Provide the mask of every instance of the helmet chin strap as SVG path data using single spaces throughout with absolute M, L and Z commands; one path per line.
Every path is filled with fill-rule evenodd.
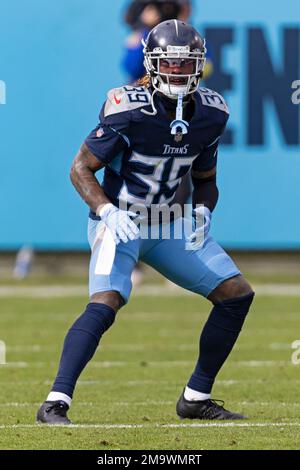
M 159 90 L 155 89 L 154 90 L 151 97 L 151 102 L 152 112 L 150 111 L 148 111 L 142 108 L 141 111 L 143 113 L 150 116 L 154 116 L 157 115 L 158 112 L 155 106 L 154 101 L 154 96 L 158 91 Z
M 183 97 L 185 96 L 182 93 L 178 94 L 176 113 L 176 119 L 172 121 L 170 125 L 171 129 L 171 134 L 175 136 L 175 140 L 176 142 L 180 142 L 182 140 L 182 136 L 188 133 L 188 130 L 189 124 L 187 121 L 183 120 Z

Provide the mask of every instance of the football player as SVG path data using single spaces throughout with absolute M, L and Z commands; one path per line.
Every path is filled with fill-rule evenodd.
M 216 180 L 218 144 L 229 116 L 228 108 L 222 96 L 214 91 L 199 86 L 205 62 L 205 42 L 194 28 L 182 21 L 168 19 L 152 29 L 144 43 L 145 66 L 147 73 L 138 87 L 126 86 L 111 90 L 101 110 L 99 123 L 82 145 L 72 165 L 71 178 L 76 189 L 90 208 L 88 235 L 91 251 L 89 291 L 90 299 L 85 311 L 75 322 L 66 336 L 57 376 L 47 399 L 38 410 L 37 421 L 50 424 L 70 424 L 67 414 L 78 377 L 94 354 L 102 336 L 114 322 L 118 310 L 128 301 L 131 290 L 131 274 L 139 258 L 177 284 L 212 301 L 212 309 L 200 336 L 199 359 L 178 401 L 176 410 L 179 417 L 192 419 L 231 420 L 246 418 L 240 414 L 226 410 L 222 404 L 212 400 L 211 393 L 216 376 L 230 353 L 239 335 L 255 294 L 230 257 L 209 234 L 212 214 L 218 199 Z M 160 231 L 165 221 L 147 220 L 147 224 L 157 224 L 159 236 L 141 237 L 142 225 L 135 220 L 138 214 L 131 208 L 136 204 L 148 211 L 153 207 L 170 205 L 182 177 L 191 170 L 193 185 L 193 216 L 195 222 L 191 230 L 180 237 L 174 235 L 175 229 L 186 220 L 178 216 L 168 222 L 171 235 L 165 238 Z M 95 173 L 105 167 L 104 181 L 100 186 Z M 200 224 L 196 223 L 201 210 L 204 215 Z M 204 240 L 199 244 L 198 233 L 204 233 Z

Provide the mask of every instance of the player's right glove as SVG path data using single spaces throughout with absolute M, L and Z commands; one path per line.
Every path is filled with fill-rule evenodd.
M 116 244 L 117 244 L 121 241 L 126 243 L 130 240 L 136 240 L 139 236 L 139 230 L 135 223 L 131 220 L 138 216 L 132 212 L 119 209 L 111 203 L 107 203 L 101 209 L 98 214 L 110 231 Z
M 189 238 L 188 237 L 187 249 L 192 250 L 200 249 L 203 245 L 206 237 L 210 229 L 211 219 L 211 212 L 206 206 L 200 206 L 192 210 L 194 211 L 192 212 L 193 224 L 193 231 Z

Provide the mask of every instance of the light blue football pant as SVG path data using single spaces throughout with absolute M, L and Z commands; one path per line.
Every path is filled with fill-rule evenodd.
M 110 233 L 102 221 L 93 220 L 89 218 L 88 229 L 88 238 L 92 253 L 90 262 L 89 277 L 89 290 L 90 296 L 98 292 L 113 291 L 118 291 L 126 303 L 129 298 L 132 289 L 131 276 L 133 270 L 139 259 L 152 267 L 172 282 L 188 290 L 206 297 L 219 285 L 225 280 L 240 274 L 240 272 L 230 257 L 212 237 L 208 236 L 205 240 L 202 248 L 195 250 L 186 250 L 186 244 L 189 233 L 184 233 L 180 239 L 175 239 L 174 230 L 183 223 L 183 219 L 178 219 L 170 224 L 171 232 L 171 239 L 165 239 L 160 235 L 158 239 L 139 239 L 125 243 L 121 242 L 115 246 Z

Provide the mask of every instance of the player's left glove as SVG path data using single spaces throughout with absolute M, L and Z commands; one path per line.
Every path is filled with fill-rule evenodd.
M 203 246 L 205 239 L 209 233 L 211 221 L 211 212 L 206 206 L 201 206 L 194 209 L 192 213 L 193 223 L 193 231 L 189 238 L 188 237 L 187 249 L 191 250 L 195 250 L 200 248 Z

